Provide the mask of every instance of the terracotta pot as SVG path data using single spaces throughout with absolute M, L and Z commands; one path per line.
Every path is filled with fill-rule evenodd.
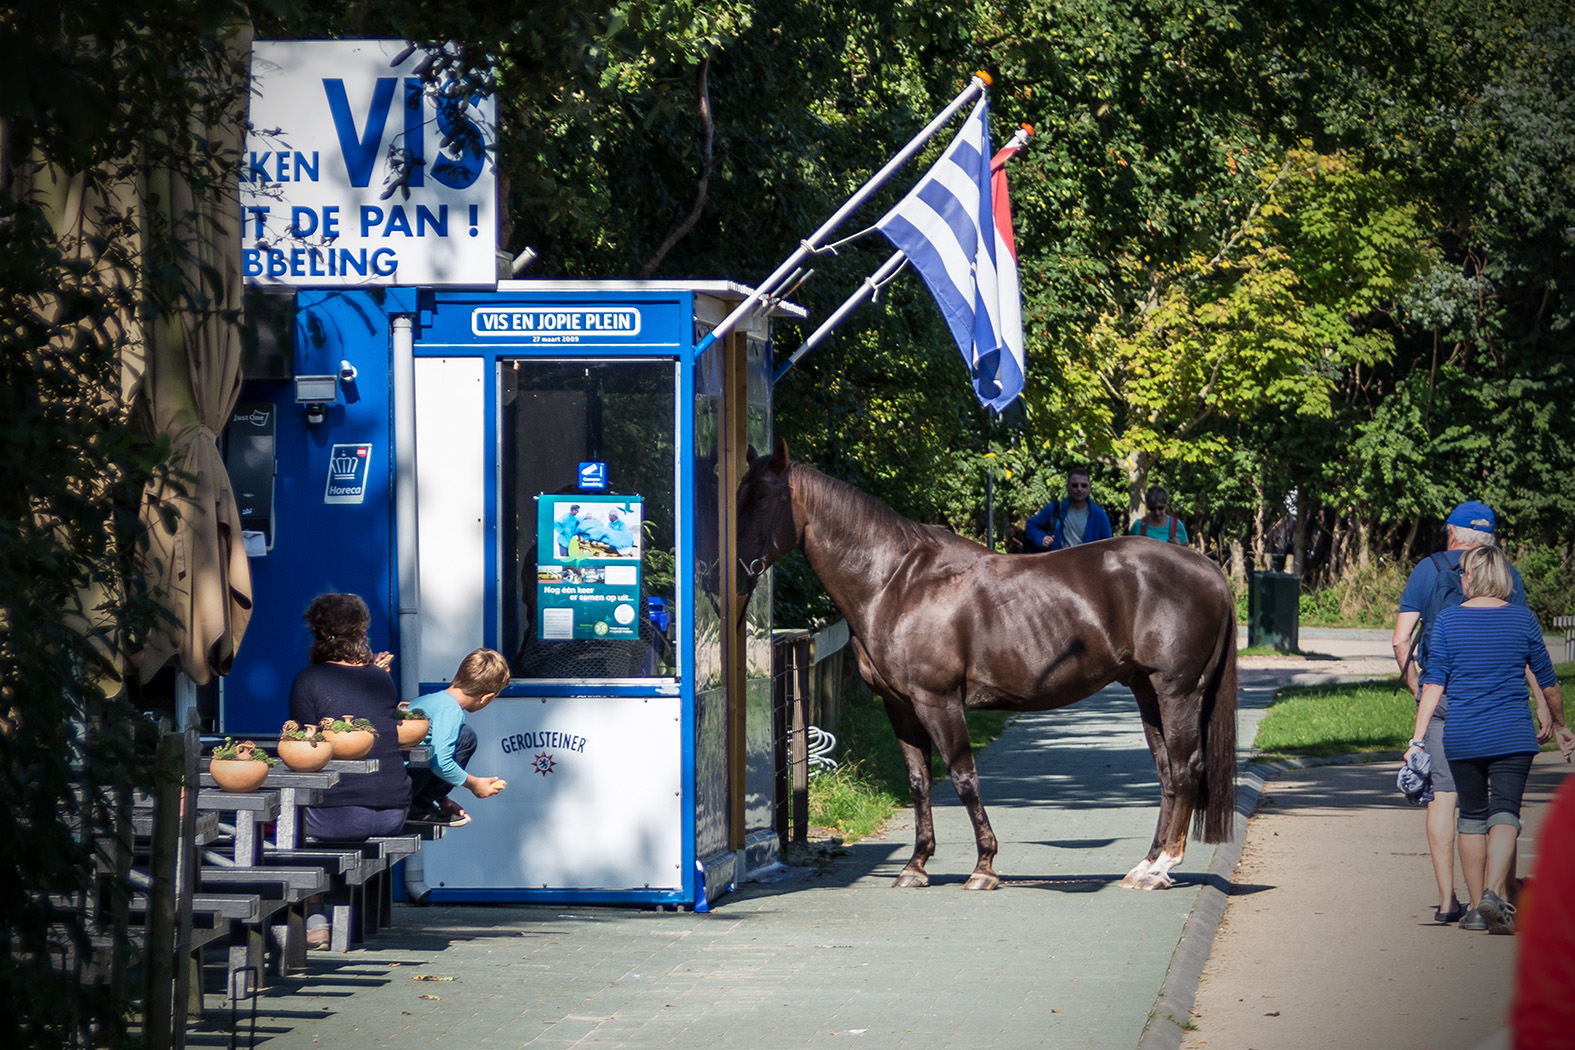
M 335 759 L 357 759 L 365 757 L 372 748 L 375 738 L 373 732 L 362 730 L 352 730 L 340 732 L 327 731 L 323 734 L 332 747 Z
M 398 740 L 401 747 L 407 748 L 419 744 L 425 737 L 430 727 L 430 719 L 408 719 L 398 722 Z
M 209 770 L 220 789 L 231 792 L 250 792 L 258 789 L 266 779 L 270 768 L 265 762 L 253 760 L 231 759 L 210 759 Z
M 284 740 L 280 739 L 277 750 L 279 759 L 291 770 L 303 772 L 311 772 L 320 770 L 335 757 L 333 747 L 325 740 Z

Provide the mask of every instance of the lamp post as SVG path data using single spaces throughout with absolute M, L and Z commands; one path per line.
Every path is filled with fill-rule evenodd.
M 988 462 L 986 495 L 987 537 L 987 545 L 990 551 L 995 552 L 994 515 L 993 496 L 994 468 L 996 456 L 995 452 L 989 452 L 984 455 Z

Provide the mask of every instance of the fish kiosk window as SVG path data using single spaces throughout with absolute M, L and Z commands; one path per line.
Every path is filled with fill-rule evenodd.
M 671 361 L 517 359 L 500 361 L 503 548 L 503 637 L 515 678 L 568 680 L 670 677 L 678 672 L 671 617 L 674 594 L 677 364 Z M 582 464 L 605 464 L 605 489 L 581 488 L 580 469 Z

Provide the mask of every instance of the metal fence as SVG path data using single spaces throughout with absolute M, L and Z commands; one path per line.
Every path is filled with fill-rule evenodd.
M 772 659 L 776 803 L 775 828 L 782 841 L 806 844 L 808 835 L 808 783 L 812 774 L 835 767 L 835 736 L 841 701 L 843 653 L 850 637 L 846 621 L 839 621 L 817 632 L 802 630 L 779 630 L 773 634 Z

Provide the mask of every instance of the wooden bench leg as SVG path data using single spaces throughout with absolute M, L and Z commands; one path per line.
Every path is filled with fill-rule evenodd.
M 363 917 L 362 928 L 362 940 L 375 935 L 381 927 L 381 912 L 373 880 L 369 880 L 353 890 L 357 898 L 360 911 Z
M 233 932 L 229 952 L 228 985 L 227 990 L 232 1001 L 254 997 L 262 989 L 265 960 L 266 931 L 259 925 L 246 925 Z
M 186 1008 L 188 1020 L 199 1021 L 204 1017 L 205 1010 L 203 980 L 202 949 L 197 949 L 188 955 L 189 977 L 187 984 L 187 999 Z
M 294 905 L 284 912 L 285 923 L 270 926 L 273 965 L 270 972 L 276 976 L 305 971 L 307 964 L 307 945 L 305 935 L 305 922 L 304 905 Z
M 376 875 L 376 886 L 379 912 L 381 924 L 384 928 L 392 928 L 393 902 L 393 892 L 395 875 L 392 868 L 386 868 Z
M 336 903 L 330 906 L 331 927 L 330 950 L 337 952 L 346 952 L 350 950 L 353 936 L 353 907 L 348 903 Z

